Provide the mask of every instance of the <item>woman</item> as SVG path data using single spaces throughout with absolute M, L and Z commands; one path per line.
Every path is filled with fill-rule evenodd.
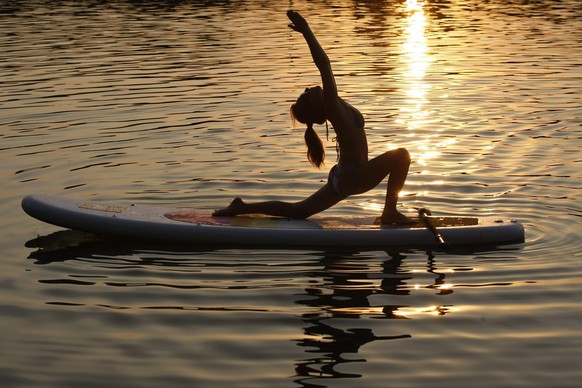
M 323 165 L 324 155 L 323 145 L 313 128 L 313 124 L 331 123 L 336 134 L 339 147 L 339 162 L 329 171 L 328 181 L 323 187 L 306 199 L 296 203 L 273 201 L 254 203 L 247 203 L 236 197 L 228 207 L 214 212 L 213 216 L 230 216 L 242 214 L 256 213 L 300 219 L 306 218 L 331 207 L 348 196 L 366 192 L 374 188 L 389 174 L 384 210 L 380 218 L 383 224 L 406 224 L 412 221 L 397 210 L 397 199 L 407 177 L 410 161 L 408 151 L 402 148 L 387 152 L 368 161 L 368 148 L 364 125 L 364 118 L 358 110 L 339 97 L 329 59 L 317 40 L 306 21 L 299 13 L 289 10 L 286 14 L 292 23 L 288 26 L 303 35 L 309 47 L 313 59 L 321 75 L 323 87 L 307 88 L 292 106 L 291 111 L 293 119 L 307 125 L 305 139 L 308 149 L 308 160 L 317 167 Z

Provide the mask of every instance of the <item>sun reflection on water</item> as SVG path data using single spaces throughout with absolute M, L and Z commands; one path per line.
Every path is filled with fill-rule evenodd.
M 425 10 L 425 2 L 421 0 L 407 0 L 405 4 L 406 20 L 405 18 L 404 38 L 401 49 L 401 59 L 404 65 L 401 71 L 402 89 L 405 98 L 403 106 L 400 108 L 397 123 L 406 130 L 408 141 L 408 148 L 414 162 L 421 175 L 426 175 L 430 173 L 429 168 L 443 154 L 442 150 L 450 148 L 457 142 L 456 138 L 443 138 L 441 129 L 437 126 L 431 129 L 430 124 L 435 123 L 434 113 L 430 106 L 430 96 L 431 84 L 426 79 L 434 59 L 431 55 L 427 35 L 428 25 L 430 21 Z M 446 183 L 441 179 L 436 179 L 429 183 L 433 186 Z M 417 197 L 429 194 L 416 191 Z M 407 195 L 403 190 L 400 196 Z
M 442 316 L 452 312 L 458 309 L 453 306 L 449 305 L 435 305 L 431 306 L 421 307 L 414 308 L 416 307 L 401 308 L 396 311 L 394 311 L 394 315 L 403 318 L 411 318 L 415 316 L 423 315 L 436 316 Z
M 427 96 L 430 86 L 424 79 L 431 62 L 425 31 L 427 21 L 424 9 L 424 2 L 416 0 L 407 0 L 406 5 L 407 17 L 405 31 L 405 39 L 402 46 L 402 53 L 406 68 L 402 74 L 404 93 L 406 97 L 406 104 L 400 110 L 400 114 L 399 123 L 404 125 L 411 132 L 409 136 L 415 136 L 414 131 L 423 126 L 430 117 L 430 113 L 425 106 L 429 102 Z
M 406 16 L 404 23 L 404 38 L 401 49 L 401 59 L 404 67 L 399 71 L 401 86 L 401 90 L 405 97 L 403 105 L 399 109 L 399 113 L 395 121 L 398 126 L 406 130 L 405 136 L 409 138 L 407 147 L 417 166 L 428 166 L 430 160 L 435 159 L 442 154 L 436 149 L 450 146 L 455 143 L 455 139 L 448 138 L 444 140 L 437 139 L 437 135 L 424 135 L 419 132 L 432 121 L 431 112 L 427 107 L 430 101 L 427 96 L 432 86 L 424 80 L 433 59 L 429 54 L 429 48 L 426 35 L 427 19 L 424 9 L 425 2 L 420 0 L 407 0 L 404 9 Z M 359 205 L 366 210 L 380 212 L 383 208 L 383 204 L 371 202 L 364 202 Z M 399 193 L 401 198 L 412 194 L 405 189 Z M 434 181 L 433 185 L 441 185 L 443 181 Z M 394 146 L 390 143 L 385 145 L 388 149 Z M 426 195 L 415 190 L 416 195 Z M 425 174 L 426 170 L 420 173 Z

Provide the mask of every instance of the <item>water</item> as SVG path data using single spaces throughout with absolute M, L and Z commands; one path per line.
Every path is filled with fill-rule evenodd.
M 580 379 L 582 302 L 581 231 L 582 12 L 577 1 L 390 1 L 278 2 L 274 1 L 162 2 L 52 2 L 40 1 L 0 2 L 1 77 L 0 114 L 0 168 L 3 177 L 0 279 L 0 376 L 4 386 L 172 386 L 303 387 L 466 386 L 575 386 Z M 442 215 L 496 215 L 518 219 L 526 226 L 526 244 L 472 252 L 434 253 L 420 252 L 203 249 L 129 245 L 67 231 L 30 219 L 20 209 L 20 198 L 32 193 L 210 209 L 221 207 L 238 194 L 247 199 L 302 199 L 321 186 L 327 175 L 306 163 L 301 129 L 292 129 L 288 107 L 306 86 L 318 84 L 318 73 L 300 36 L 285 27 L 287 6 L 303 12 L 331 57 L 341 95 L 365 113 L 371 156 L 395 147 L 408 147 L 414 161 L 400 204 L 405 213 L 423 205 Z M 384 186 L 331 208 L 327 214 L 377 214 L 382 207 Z M 327 142 L 327 169 L 334 164 L 334 143 Z

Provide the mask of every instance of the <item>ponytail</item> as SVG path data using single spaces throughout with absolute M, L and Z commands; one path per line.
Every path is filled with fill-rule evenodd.
M 323 145 L 320 139 L 317 134 L 313 128 L 313 124 L 307 124 L 307 128 L 304 136 L 307 147 L 307 158 L 310 163 L 319 168 L 320 168 L 323 163 L 325 157 L 325 153 Z
M 313 165 L 319 168 L 322 166 L 325 157 L 325 153 L 323 145 L 313 127 L 313 118 L 309 106 L 306 106 L 298 99 L 297 103 L 293 104 L 290 109 L 291 116 L 294 128 L 297 121 L 307 124 L 307 128 L 304 135 L 305 142 L 307 146 L 307 160 Z M 298 110 L 298 104 L 302 107 Z

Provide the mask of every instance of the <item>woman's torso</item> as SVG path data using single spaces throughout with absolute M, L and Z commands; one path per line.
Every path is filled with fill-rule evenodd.
M 363 115 L 354 107 L 340 98 L 339 101 L 339 107 L 342 111 L 335 120 L 331 119 L 332 124 L 336 133 L 339 146 L 339 164 L 346 165 L 358 165 L 368 160 L 368 147 L 367 140 L 364 128 L 365 121 Z

